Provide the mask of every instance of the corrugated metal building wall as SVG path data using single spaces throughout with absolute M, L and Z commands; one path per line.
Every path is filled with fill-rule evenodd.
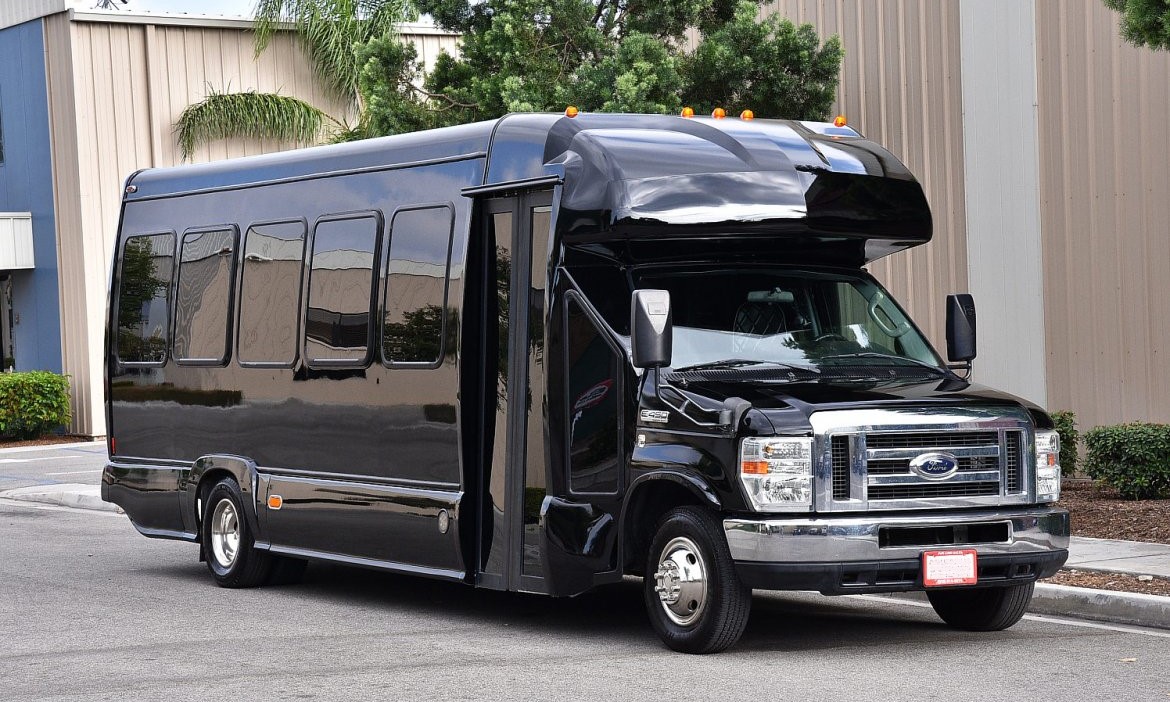
M 1082 427 L 1138 420 L 1170 422 L 1170 195 L 1170 135 L 1166 123 L 1170 110 L 1170 52 L 1135 48 L 1119 39 L 1118 15 L 1097 2 L 1075 3 L 1038 2 L 1037 7 L 1037 79 L 1039 96 L 1041 217 L 1044 248 L 1047 375 L 1050 408 L 1076 410 Z

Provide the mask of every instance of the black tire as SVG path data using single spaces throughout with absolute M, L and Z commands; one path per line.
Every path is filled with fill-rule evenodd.
M 254 536 L 249 525 L 238 484 L 231 478 L 224 478 L 211 488 L 204 503 L 204 511 L 201 524 L 201 539 L 208 567 L 218 585 L 229 588 L 255 587 L 265 582 L 272 568 L 272 557 L 268 552 L 256 549 Z M 235 533 L 235 548 L 230 547 L 227 540 L 219 535 Z
M 1000 631 L 1015 625 L 1025 613 L 1033 595 L 1034 583 L 1029 583 L 1005 587 L 948 590 L 931 590 L 927 592 L 929 601 L 940 618 L 953 628 L 970 631 Z
M 676 651 L 699 654 L 723 651 L 737 642 L 746 627 L 751 607 L 751 590 L 738 579 L 720 522 L 705 509 L 686 505 L 667 512 L 660 521 L 648 553 L 643 582 L 644 601 L 653 627 L 666 646 Z M 659 588 L 665 588 L 668 594 L 664 597 L 659 594 Z M 703 577 L 694 580 L 695 573 Z

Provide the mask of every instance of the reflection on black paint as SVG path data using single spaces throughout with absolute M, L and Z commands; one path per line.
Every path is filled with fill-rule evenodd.
M 574 492 L 608 493 L 616 491 L 618 475 L 618 439 L 620 429 L 618 419 L 618 368 L 616 355 L 576 301 L 567 303 L 567 372 L 569 392 L 568 415 L 570 426 L 569 456 L 571 488 Z
M 129 237 L 124 248 L 121 267 L 118 310 L 118 356 L 122 362 L 162 362 L 166 355 L 169 321 L 168 312 L 169 288 L 172 275 L 174 252 L 174 236 L 170 234 Z

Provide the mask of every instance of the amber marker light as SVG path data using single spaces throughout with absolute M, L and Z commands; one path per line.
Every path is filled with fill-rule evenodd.
M 565 116 L 571 118 L 576 117 L 579 113 L 578 108 L 570 105 L 566 108 L 565 112 Z
M 847 123 L 845 115 L 838 114 L 833 121 L 834 126 L 839 128 L 841 127 L 845 127 Z
M 694 110 L 688 106 L 681 109 L 681 116 L 685 118 L 690 118 L 694 116 Z
M 283 503 L 282 497 L 278 495 L 271 495 L 268 499 L 268 507 L 271 509 L 277 510 L 281 508 Z
M 754 119 L 754 112 L 749 109 L 745 109 L 740 113 L 740 118 L 745 121 Z
M 722 119 L 726 117 L 726 111 L 720 107 L 716 107 L 712 113 L 712 117 L 716 119 Z

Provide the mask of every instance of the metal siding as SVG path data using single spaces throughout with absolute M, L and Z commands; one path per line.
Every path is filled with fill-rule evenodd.
M 1040 232 L 1035 68 L 1034 3 L 1029 0 L 963 0 L 960 4 L 962 30 L 964 127 L 968 249 L 970 286 L 979 308 L 980 357 L 976 362 L 976 380 L 1044 405 L 1046 400 L 1043 291 Z
M 845 51 L 834 110 L 846 115 L 851 126 L 888 148 L 902 159 L 922 184 L 932 208 L 935 238 L 927 245 L 880 260 L 869 269 L 890 288 L 939 349 L 945 349 L 945 294 L 968 290 L 966 216 L 963 178 L 964 156 L 958 7 L 953 3 L 941 3 L 930 0 L 876 0 L 856 3 L 842 0 L 781 0 L 762 9 L 762 15 L 776 12 L 798 23 L 813 22 L 820 36 L 840 35 Z
M 1170 178 L 1170 140 L 1163 126 L 1170 107 L 1170 53 L 1133 47 L 1119 39 L 1118 15 L 1099 3 L 1037 3 L 1036 31 L 1040 137 L 1040 212 L 1043 236 L 1045 331 L 1050 407 L 1075 411 L 1082 428 L 1138 420 L 1170 422 L 1170 374 L 1165 363 L 1170 349 L 1170 279 L 1165 273 L 1170 260 L 1170 200 L 1163 191 Z
M 57 372 L 61 371 L 58 278 L 56 255 L 56 222 L 53 204 L 53 184 L 49 145 L 49 97 L 46 85 L 45 50 L 43 23 L 37 20 L 0 30 L 0 118 L 3 122 L 5 157 L 0 167 L 0 212 L 30 212 L 34 269 L 12 272 L 13 337 L 17 370 L 43 369 Z
M 66 0 L 0 0 L 0 28 L 11 27 L 41 17 L 64 11 L 66 7 Z

